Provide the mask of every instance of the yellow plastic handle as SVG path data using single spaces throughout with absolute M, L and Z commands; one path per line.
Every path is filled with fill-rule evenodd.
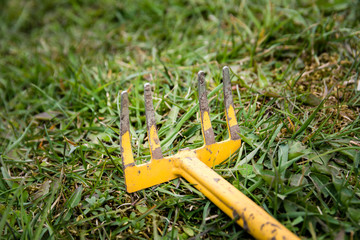
M 292 239 L 301 239 L 294 234 L 246 196 L 205 164 L 195 157 L 188 157 L 179 159 L 177 170 L 177 173 L 191 183 L 216 205 L 248 232 L 257 239 L 287 240 Z

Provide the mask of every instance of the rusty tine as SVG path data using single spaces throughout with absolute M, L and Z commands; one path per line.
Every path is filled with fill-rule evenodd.
M 200 112 L 201 124 L 202 132 L 204 139 L 205 145 L 215 144 L 215 138 L 210 118 L 208 102 L 206 89 L 205 74 L 203 71 L 199 71 L 198 76 L 198 86 L 199 104 Z
M 239 133 L 240 129 L 237 122 L 235 113 L 234 108 L 233 99 L 232 95 L 230 78 L 229 73 L 229 69 L 226 65 L 223 69 L 223 91 L 224 95 L 225 111 L 228 129 L 230 136 L 231 139 L 235 140 L 240 139 Z
M 150 146 L 150 150 L 152 159 L 162 159 L 163 157 L 162 153 L 159 139 L 156 128 L 155 114 L 153 106 L 152 97 L 151 87 L 149 83 L 146 83 L 144 86 L 145 107 L 147 126 L 148 137 Z
M 120 148 L 122 159 L 122 163 L 124 170 L 126 176 L 128 167 L 132 167 L 135 166 L 132 150 L 131 146 L 129 121 L 129 106 L 128 95 L 127 91 L 123 91 L 121 94 L 121 99 L 120 120 Z M 125 178 L 125 183 L 127 187 L 127 183 L 128 179 Z
M 131 145 L 129 129 L 129 106 L 128 95 L 126 91 L 121 93 L 120 134 L 120 144 L 126 189 L 129 193 L 138 191 L 176 178 L 183 177 L 195 187 L 237 223 L 257 239 L 263 239 L 286 240 L 293 239 L 298 240 L 299 238 L 282 225 L 275 219 L 236 188 L 210 168 L 218 164 L 222 163 L 238 150 L 241 145 L 241 140 L 239 134 L 239 127 L 236 118 L 231 90 L 231 86 L 229 74 L 229 68 L 223 67 L 223 86 L 226 118 L 229 134 L 229 139 L 221 142 L 216 142 L 210 120 L 204 72 L 200 71 L 198 74 L 199 101 L 201 120 L 201 126 L 204 139 L 204 146 L 196 149 L 184 149 L 172 156 L 164 157 L 161 150 L 160 143 L 156 128 L 155 114 L 153 106 L 151 88 L 149 83 L 144 85 L 144 92 L 147 127 L 151 156 L 151 161 L 140 165 L 135 164 L 131 149 Z

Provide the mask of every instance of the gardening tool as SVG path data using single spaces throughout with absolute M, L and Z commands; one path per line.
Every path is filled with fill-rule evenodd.
M 211 168 L 218 164 L 222 163 L 238 150 L 241 145 L 241 140 L 239 134 L 239 127 L 236 118 L 231 91 L 231 85 L 228 67 L 223 67 L 223 87 L 226 119 L 229 135 L 229 139 L 222 142 L 216 142 L 210 119 L 208 102 L 206 91 L 205 74 L 201 70 L 198 74 L 198 86 L 201 127 L 204 140 L 204 146 L 197 149 L 184 149 L 172 156 L 164 157 L 162 153 L 156 127 L 155 116 L 152 100 L 152 94 L 149 82 L 144 85 L 145 105 L 148 139 L 151 157 L 151 161 L 144 164 L 136 165 L 133 158 L 129 128 L 129 108 L 128 94 L 125 90 L 121 95 L 120 145 L 127 193 L 135 192 L 176 178 L 183 177 L 200 191 L 216 205 L 248 232 L 257 239 L 300 239 L 260 207 L 242 193 L 213 170 Z

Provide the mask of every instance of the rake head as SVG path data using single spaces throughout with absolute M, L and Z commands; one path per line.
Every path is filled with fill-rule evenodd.
M 151 162 L 139 165 L 135 165 L 134 159 L 132 154 L 129 130 L 129 120 L 128 99 L 127 92 L 122 92 L 121 107 L 120 144 L 124 171 L 126 188 L 128 192 L 133 192 L 159 184 L 179 177 L 183 177 L 201 192 L 224 212 L 249 233 L 257 239 L 272 239 L 277 240 L 300 239 L 245 195 L 210 168 L 224 161 L 241 146 L 241 141 L 239 135 L 239 130 L 234 109 L 228 67 L 223 67 L 223 83 L 226 121 L 229 134 L 229 139 L 225 141 L 216 143 L 214 133 L 211 124 L 205 84 L 205 75 L 201 70 L 198 74 L 198 82 L 199 104 L 201 120 L 201 127 L 204 140 L 204 146 L 200 148 L 192 150 L 182 150 L 173 156 L 163 157 L 156 128 L 155 116 L 152 101 L 152 95 L 149 83 L 145 84 L 145 104 L 147 128 L 151 157 Z
M 209 109 L 206 90 L 205 75 L 201 70 L 198 74 L 198 87 L 202 134 L 204 139 L 204 146 L 200 148 L 191 150 L 180 150 L 177 154 L 167 157 L 163 157 L 156 127 L 155 115 L 152 100 L 152 94 L 149 82 L 144 85 L 145 105 L 147 129 L 151 157 L 151 161 L 147 163 L 138 165 L 135 164 L 131 147 L 131 141 L 129 129 L 129 108 L 128 94 L 125 90 L 121 95 L 120 141 L 122 161 L 124 171 L 126 188 L 127 192 L 134 192 L 180 177 L 181 173 L 179 171 L 180 160 L 186 158 L 197 158 L 208 166 L 211 167 L 223 162 L 239 149 L 241 142 L 239 135 L 239 127 L 236 118 L 231 90 L 231 85 L 228 67 L 223 67 L 223 87 L 226 121 L 229 134 L 229 139 L 222 142 L 216 142 L 209 114 Z

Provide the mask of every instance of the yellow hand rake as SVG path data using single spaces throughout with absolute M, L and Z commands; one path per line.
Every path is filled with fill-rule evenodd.
M 147 163 L 139 165 L 135 164 L 132 152 L 129 129 L 129 122 L 128 95 L 126 91 L 122 92 L 121 101 L 120 141 L 122 160 L 125 178 L 126 189 L 129 193 L 138 191 L 176 178 L 183 177 L 200 191 L 230 217 L 249 233 L 257 239 L 300 239 L 271 216 L 213 170 L 211 168 L 218 164 L 222 163 L 239 149 L 241 145 L 241 141 L 239 135 L 239 127 L 236 118 L 231 91 L 231 85 L 228 67 L 223 67 L 223 87 L 225 107 L 225 112 L 229 135 L 229 139 L 222 142 L 216 142 L 210 119 L 208 103 L 205 84 L 205 74 L 201 70 L 198 74 L 198 81 L 199 103 L 202 133 L 204 140 L 204 146 L 193 150 L 185 149 L 172 156 L 163 157 L 157 132 L 152 98 L 151 87 L 147 82 L 145 85 L 145 105 L 147 128 L 151 157 L 151 161 Z

